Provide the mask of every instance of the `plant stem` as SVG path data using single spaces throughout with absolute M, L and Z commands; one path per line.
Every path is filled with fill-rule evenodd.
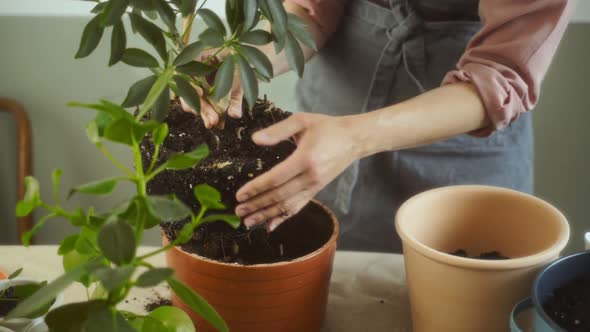
M 184 45 L 187 45 L 189 41 L 193 23 L 196 16 L 196 13 L 191 13 L 184 19 L 183 26 L 182 37 L 182 41 Z
M 152 160 L 149 167 L 147 172 L 149 177 L 154 167 L 159 155 L 160 145 L 155 145 L 154 153 L 152 157 Z
M 116 166 L 125 173 L 132 178 L 134 178 L 134 175 L 131 170 L 128 169 L 115 159 L 102 143 L 98 143 L 97 146 L 106 158 L 108 159 Z

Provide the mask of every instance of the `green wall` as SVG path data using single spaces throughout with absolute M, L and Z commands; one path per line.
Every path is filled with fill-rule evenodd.
M 121 101 L 131 83 L 147 75 L 145 71 L 118 65 L 106 70 L 108 55 L 107 39 L 103 40 L 97 51 L 87 59 L 73 60 L 82 27 L 89 18 L 81 17 L 22 16 L 18 17 L 0 16 L 0 95 L 18 100 L 25 106 L 31 116 L 34 138 L 34 174 L 40 179 L 43 197 L 51 197 L 50 175 L 53 168 L 64 169 L 63 188 L 111 175 L 117 171 L 87 140 L 82 127 L 92 116 L 93 112 L 65 107 L 66 102 L 74 100 L 91 102 L 101 98 Z M 546 78 L 540 103 L 535 111 L 537 194 L 558 206 L 569 217 L 574 232 L 569 250 L 582 249 L 582 230 L 590 230 L 590 226 L 585 209 L 590 192 L 590 181 L 585 171 L 590 169 L 590 159 L 586 145 L 590 140 L 590 133 L 584 129 L 590 122 L 590 114 L 585 104 L 588 87 L 586 81 L 590 74 L 586 61 L 590 56 L 590 24 L 571 24 L 553 65 Z M 0 114 L 0 243 L 16 243 L 15 219 L 12 214 L 15 201 L 15 135 L 14 124 L 9 117 Z M 263 92 L 285 109 L 292 110 L 293 83 L 296 78 L 291 73 L 263 87 Z M 64 220 L 54 220 L 38 236 L 40 243 L 54 243 L 71 230 Z M 122 200 L 130 188 L 123 187 L 109 199 L 82 197 L 74 198 L 72 203 L 91 204 L 101 209 Z M 124 147 L 114 145 L 110 147 L 115 155 L 125 163 L 132 164 Z M 146 237 L 146 243 L 155 244 L 159 242 L 159 234 L 155 230 Z M 140 45 L 140 41 L 130 37 L 130 44 Z

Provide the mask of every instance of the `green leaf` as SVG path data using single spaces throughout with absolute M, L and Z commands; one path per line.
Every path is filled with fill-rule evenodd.
M 159 27 L 140 16 L 134 13 L 129 14 L 132 26 L 137 30 L 144 39 L 154 47 L 162 59 L 166 59 L 167 55 L 166 46 L 163 31 Z
M 160 145 L 163 143 L 167 136 L 169 131 L 168 125 L 165 123 L 161 123 L 152 133 L 152 142 L 156 145 Z
M 124 51 L 122 58 L 123 62 L 129 65 L 137 67 L 145 67 L 154 68 L 159 66 L 158 60 L 147 52 L 143 50 L 136 48 L 129 48 Z
M 141 332 L 195 332 L 195 327 L 190 317 L 182 310 L 178 308 L 169 306 L 163 306 L 156 309 L 147 315 Z
M 137 332 L 125 319 L 122 315 L 113 308 L 107 307 L 102 307 L 89 313 L 88 317 L 83 326 L 83 332 L 103 332 L 107 331 L 112 332 Z
M 29 297 L 47 284 L 44 280 L 43 282 L 20 285 L 13 287 L 16 297 L 21 301 Z M 55 299 L 51 300 L 37 310 L 29 314 L 24 318 L 33 319 L 45 315 L 53 303 Z
M 101 26 L 110 26 L 115 24 L 118 22 L 120 23 L 122 15 L 124 14 L 129 4 L 129 0 L 110 0 L 106 6 L 102 14 L 101 19 Z
M 212 214 L 203 218 L 200 223 L 201 224 L 218 221 L 223 221 L 225 222 L 233 228 L 236 229 L 240 226 L 241 222 L 241 221 L 240 217 L 234 215 L 226 214 Z
M 152 0 L 155 8 L 165 24 L 169 27 L 170 31 L 176 31 L 176 24 L 175 26 L 176 15 L 173 10 L 166 1 L 162 0 Z
M 258 49 L 254 47 L 243 45 L 240 46 L 240 51 L 245 55 L 247 59 L 254 67 L 260 74 L 268 78 L 272 78 L 274 76 L 272 63 L 265 54 Z
M 28 315 L 33 313 L 44 307 L 48 303 L 52 301 L 61 292 L 74 282 L 100 266 L 101 264 L 99 259 L 94 259 L 73 269 L 59 277 L 41 289 L 31 296 L 19 303 L 16 308 L 9 313 L 5 318 L 8 319 L 23 317 L 28 317 Z
M 81 39 L 80 43 L 79 48 L 74 58 L 83 58 L 89 55 L 95 50 L 99 43 L 103 33 L 103 27 L 100 26 L 100 19 L 101 15 L 96 15 L 85 27 Z
M 158 12 L 154 10 L 144 10 L 142 11 L 145 15 L 146 16 L 153 21 L 154 21 L 158 19 Z
M 300 41 L 304 44 L 316 51 L 318 50 L 315 41 L 312 37 L 305 22 L 295 14 L 289 13 L 288 16 L 289 20 L 288 21 L 288 27 L 290 32 Z
M 209 9 L 200 9 L 197 13 L 201 16 L 209 28 L 213 29 L 219 33 L 223 36 L 227 35 L 227 31 L 222 21 L 216 13 Z
M 83 255 L 93 255 L 97 253 L 97 232 L 89 227 L 82 227 L 76 242 L 75 245 L 75 250 L 79 253 Z
M 131 265 L 127 265 L 123 266 L 114 268 L 108 267 L 99 268 L 92 273 L 93 277 L 100 281 L 102 285 L 105 289 L 109 291 L 113 291 L 125 285 L 130 279 L 132 275 L 135 270 L 135 267 Z
M 45 321 L 51 331 L 69 332 L 80 331 L 84 331 L 83 326 L 89 315 L 101 309 L 107 308 L 108 305 L 106 301 L 102 300 L 92 300 L 92 301 L 76 303 L 71 303 L 60 306 L 53 310 L 45 317 Z
M 79 107 L 93 109 L 109 114 L 113 119 L 124 118 L 134 122 L 133 116 L 122 107 L 116 104 L 110 102 L 106 100 L 101 100 L 99 104 L 88 104 L 75 102 L 71 102 L 66 105 L 73 107 Z M 110 122 L 109 120 L 105 122 Z M 97 121 L 97 125 L 99 124 Z M 99 128 L 100 131 L 100 125 Z
M 139 115 L 142 116 L 152 107 L 161 94 L 166 88 L 171 80 L 174 74 L 174 68 L 170 67 L 160 74 L 148 93 L 147 97 L 146 97 Z
M 252 30 L 242 35 L 239 39 L 241 43 L 243 43 L 255 45 L 264 45 L 268 44 L 273 41 L 272 40 L 272 36 L 269 32 L 262 30 Z
M 154 287 L 156 286 L 170 277 L 174 276 L 174 270 L 169 268 L 155 268 L 147 271 L 140 275 L 135 283 L 139 287 Z
M 195 42 L 188 45 L 180 52 L 176 58 L 173 63 L 176 66 L 180 66 L 190 62 L 194 60 L 201 52 L 205 46 L 200 40 Z
M 16 215 L 19 217 L 23 217 L 28 215 L 32 212 L 34 208 L 38 207 L 41 203 L 39 191 L 39 184 L 37 180 L 31 176 L 26 176 L 25 179 L 25 193 L 23 199 L 17 203 L 16 210 Z
M 147 196 L 147 203 L 148 201 L 147 207 L 150 214 L 154 217 L 162 221 L 169 222 L 175 221 L 179 221 L 187 217 L 190 213 L 190 209 L 185 204 L 178 200 L 164 196 Z
M 147 77 L 136 82 L 131 86 L 125 99 L 122 103 L 123 107 L 130 107 L 139 105 L 143 103 L 147 96 L 151 88 L 157 80 L 157 76 L 154 75 Z
M 73 250 L 63 255 L 62 261 L 64 270 L 67 272 L 72 271 L 81 266 L 96 258 L 96 256 L 92 255 L 81 255 L 77 250 Z M 74 281 L 79 282 L 85 286 L 85 287 L 89 287 L 91 282 L 89 274 L 84 274 Z
M 184 65 L 176 67 L 176 71 L 193 77 L 201 77 L 206 76 L 210 74 L 215 71 L 215 68 L 204 63 L 195 61 L 192 61 Z
M 224 43 L 225 41 L 223 35 L 219 32 L 210 28 L 208 29 L 207 29 L 199 35 L 199 39 L 201 43 L 202 42 L 204 46 L 207 46 L 212 48 L 216 48 L 221 47 Z
M 62 256 L 74 250 L 79 235 L 77 234 L 73 234 L 64 238 L 61 243 L 58 249 L 58 255 Z
M 194 194 L 197 199 L 202 207 L 206 207 L 208 209 L 226 209 L 225 205 L 221 201 L 221 195 L 218 190 L 213 187 L 206 184 L 201 184 L 194 187 Z
M 142 11 L 146 11 L 155 10 L 155 4 L 153 1 L 145 0 L 131 0 L 131 4 L 133 7 Z
M 270 12 L 272 16 L 272 20 L 278 29 L 280 33 L 284 33 L 287 31 L 288 23 L 288 16 L 286 11 L 283 5 L 282 0 L 264 0 L 267 4 Z
M 199 295 L 175 278 L 172 277 L 167 280 L 168 284 L 177 296 L 194 311 L 207 321 L 218 330 L 224 332 L 228 332 L 229 328 L 221 317 L 212 306 L 211 306 Z
M 196 6 L 197 1 L 195 0 L 171 0 L 171 2 L 175 4 L 183 16 L 186 16 L 191 13 L 194 13 Z
M 135 256 L 136 245 L 136 241 L 133 228 L 127 223 L 121 220 L 117 220 L 117 221 L 104 225 L 98 235 L 98 245 L 105 257 L 115 264 L 120 265 L 131 262 Z
M 161 123 L 167 118 L 170 107 L 170 91 L 168 87 L 165 87 L 161 94 L 156 100 L 152 108 L 151 115 L 152 113 L 152 119 L 156 121 Z
M 255 104 L 256 100 L 258 96 L 258 83 L 253 70 L 250 68 L 250 64 L 248 62 L 241 54 L 238 58 L 238 63 L 240 72 L 241 86 L 244 92 L 244 95 L 250 109 L 252 109 Z
M 300 45 L 292 34 L 288 32 L 285 46 L 286 50 L 286 54 L 289 65 L 291 69 L 296 71 L 300 78 L 303 74 L 305 61 L 303 52 Z
M 230 32 L 239 35 L 239 31 L 242 27 L 242 23 L 243 19 L 242 11 L 241 0 L 227 0 L 225 8 L 226 20 L 228 23 L 230 28 Z
M 208 156 L 209 152 L 208 145 L 202 144 L 192 151 L 184 154 L 178 154 L 171 156 L 165 164 L 165 169 L 176 170 L 181 170 L 191 168 L 203 159 Z
M 54 169 L 52 173 L 53 194 L 56 202 L 59 201 L 59 189 L 60 179 L 63 173 L 64 172 L 60 169 Z
M 109 2 L 100 2 L 102 3 L 98 3 L 91 11 L 91 13 L 96 14 L 104 13 L 103 12 L 104 10 L 108 3 Z
M 95 144 L 99 143 L 101 135 L 96 120 L 91 120 L 93 121 L 88 122 L 85 127 L 87 136 L 90 141 Z M 99 113 L 99 115 L 103 114 L 103 118 L 105 113 Z M 109 115 L 109 119 L 111 119 L 110 117 Z
M 25 232 L 21 238 L 21 240 L 22 244 L 26 247 L 30 245 L 30 242 L 32 238 L 45 224 L 48 220 L 55 217 L 55 214 L 51 213 L 51 214 L 46 215 L 38 221 L 35 224 L 29 231 Z
M 8 277 L 9 280 L 15 279 L 17 277 L 22 273 L 23 269 L 24 268 L 20 268 L 11 273 Z
M 213 96 L 216 100 L 219 100 L 226 96 L 230 91 L 232 86 L 235 67 L 234 65 L 234 61 L 232 56 L 227 56 L 222 63 L 219 68 L 216 74 L 214 85 L 215 89 Z
M 121 60 L 124 54 L 126 46 L 126 35 L 123 23 L 120 20 L 115 23 L 112 30 L 111 45 L 111 53 L 109 63 L 109 67 L 115 64 Z
M 68 197 L 69 198 L 76 193 L 80 193 L 96 195 L 105 195 L 111 193 L 115 189 L 118 180 L 115 178 L 106 179 L 95 181 L 79 186 L 70 190 Z
M 174 76 L 174 80 L 177 86 L 179 95 L 183 98 L 186 103 L 198 114 L 200 113 L 201 106 L 200 102 L 200 98 L 197 92 L 193 86 L 184 78 L 178 75 Z
M 258 9 L 257 2 L 256 0 L 243 0 L 244 24 L 244 30 L 247 31 L 251 29 L 256 23 L 257 9 Z M 242 38 L 239 39 L 242 40 Z

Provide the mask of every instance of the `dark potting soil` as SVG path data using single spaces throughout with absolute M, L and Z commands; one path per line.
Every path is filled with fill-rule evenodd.
M 15 291 L 13 287 L 11 287 L 5 290 L 0 298 L 0 317 L 4 317 L 5 316 L 17 306 L 18 302 L 16 299 L 16 296 Z
M 467 252 L 463 249 L 459 249 L 455 251 L 450 253 L 452 255 L 467 258 L 477 259 L 492 260 L 505 260 L 510 259 L 509 257 L 505 256 L 503 256 L 500 252 L 496 251 L 486 252 L 482 253 L 477 256 L 469 256 Z
M 544 310 L 560 327 L 569 332 L 586 332 L 590 331 L 590 276 L 574 279 L 574 280 L 555 290 L 550 298 L 546 302 L 542 304 Z
M 201 144 L 208 144 L 211 154 L 190 170 L 162 172 L 147 185 L 149 195 L 163 195 L 174 194 L 197 213 L 200 207 L 194 196 L 193 189 L 196 185 L 206 183 L 220 191 L 223 203 L 227 206 L 227 211 L 216 211 L 216 213 L 233 213 L 237 204 L 236 193 L 243 185 L 287 158 L 295 149 L 295 142 L 285 141 L 271 147 L 259 147 L 251 139 L 252 134 L 290 116 L 290 114 L 279 109 L 266 100 L 258 100 L 251 113 L 244 107 L 242 119 L 234 119 L 226 116 L 224 128 L 206 129 L 200 116 L 183 111 L 178 101 L 172 101 L 168 117 L 165 121 L 169 126 L 169 135 L 161 147 L 157 165 L 162 163 L 174 154 L 192 151 Z M 328 241 L 332 233 L 332 226 L 330 222 L 320 223 L 316 220 L 326 214 L 318 207 L 309 204 L 298 214 L 292 217 L 270 234 L 264 224 L 248 230 L 243 225 L 236 231 L 223 222 L 216 222 L 203 225 L 196 230 L 192 239 L 182 246 L 183 250 L 216 260 L 230 263 L 251 264 L 268 263 L 291 260 L 315 251 Z M 173 241 L 187 220 L 181 221 L 164 221 L 161 226 L 168 238 Z M 142 141 L 142 155 L 144 167 L 150 162 L 153 154 L 151 139 L 147 138 Z
M 159 297 L 145 304 L 144 308 L 147 312 L 151 312 L 160 307 L 165 306 L 171 306 L 172 304 L 171 300 Z

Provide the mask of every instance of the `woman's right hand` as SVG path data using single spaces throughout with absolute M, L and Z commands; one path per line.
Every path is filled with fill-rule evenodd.
M 229 103 L 226 109 L 222 109 L 221 111 L 226 112 L 233 118 L 241 118 L 242 114 L 242 109 L 243 91 L 241 87 L 239 71 L 235 70 L 232 87 L 229 97 Z M 201 104 L 201 116 L 207 129 L 210 128 L 218 124 L 220 115 L 215 110 L 211 103 L 215 101 L 211 98 L 207 98 L 200 87 L 195 88 L 200 96 Z M 216 53 L 216 49 L 203 51 L 197 60 L 201 62 L 207 62 Z M 220 62 L 228 55 L 230 55 L 229 51 L 225 51 L 215 55 L 214 62 Z M 196 113 L 181 97 L 180 99 L 181 104 L 184 111 L 189 112 Z

